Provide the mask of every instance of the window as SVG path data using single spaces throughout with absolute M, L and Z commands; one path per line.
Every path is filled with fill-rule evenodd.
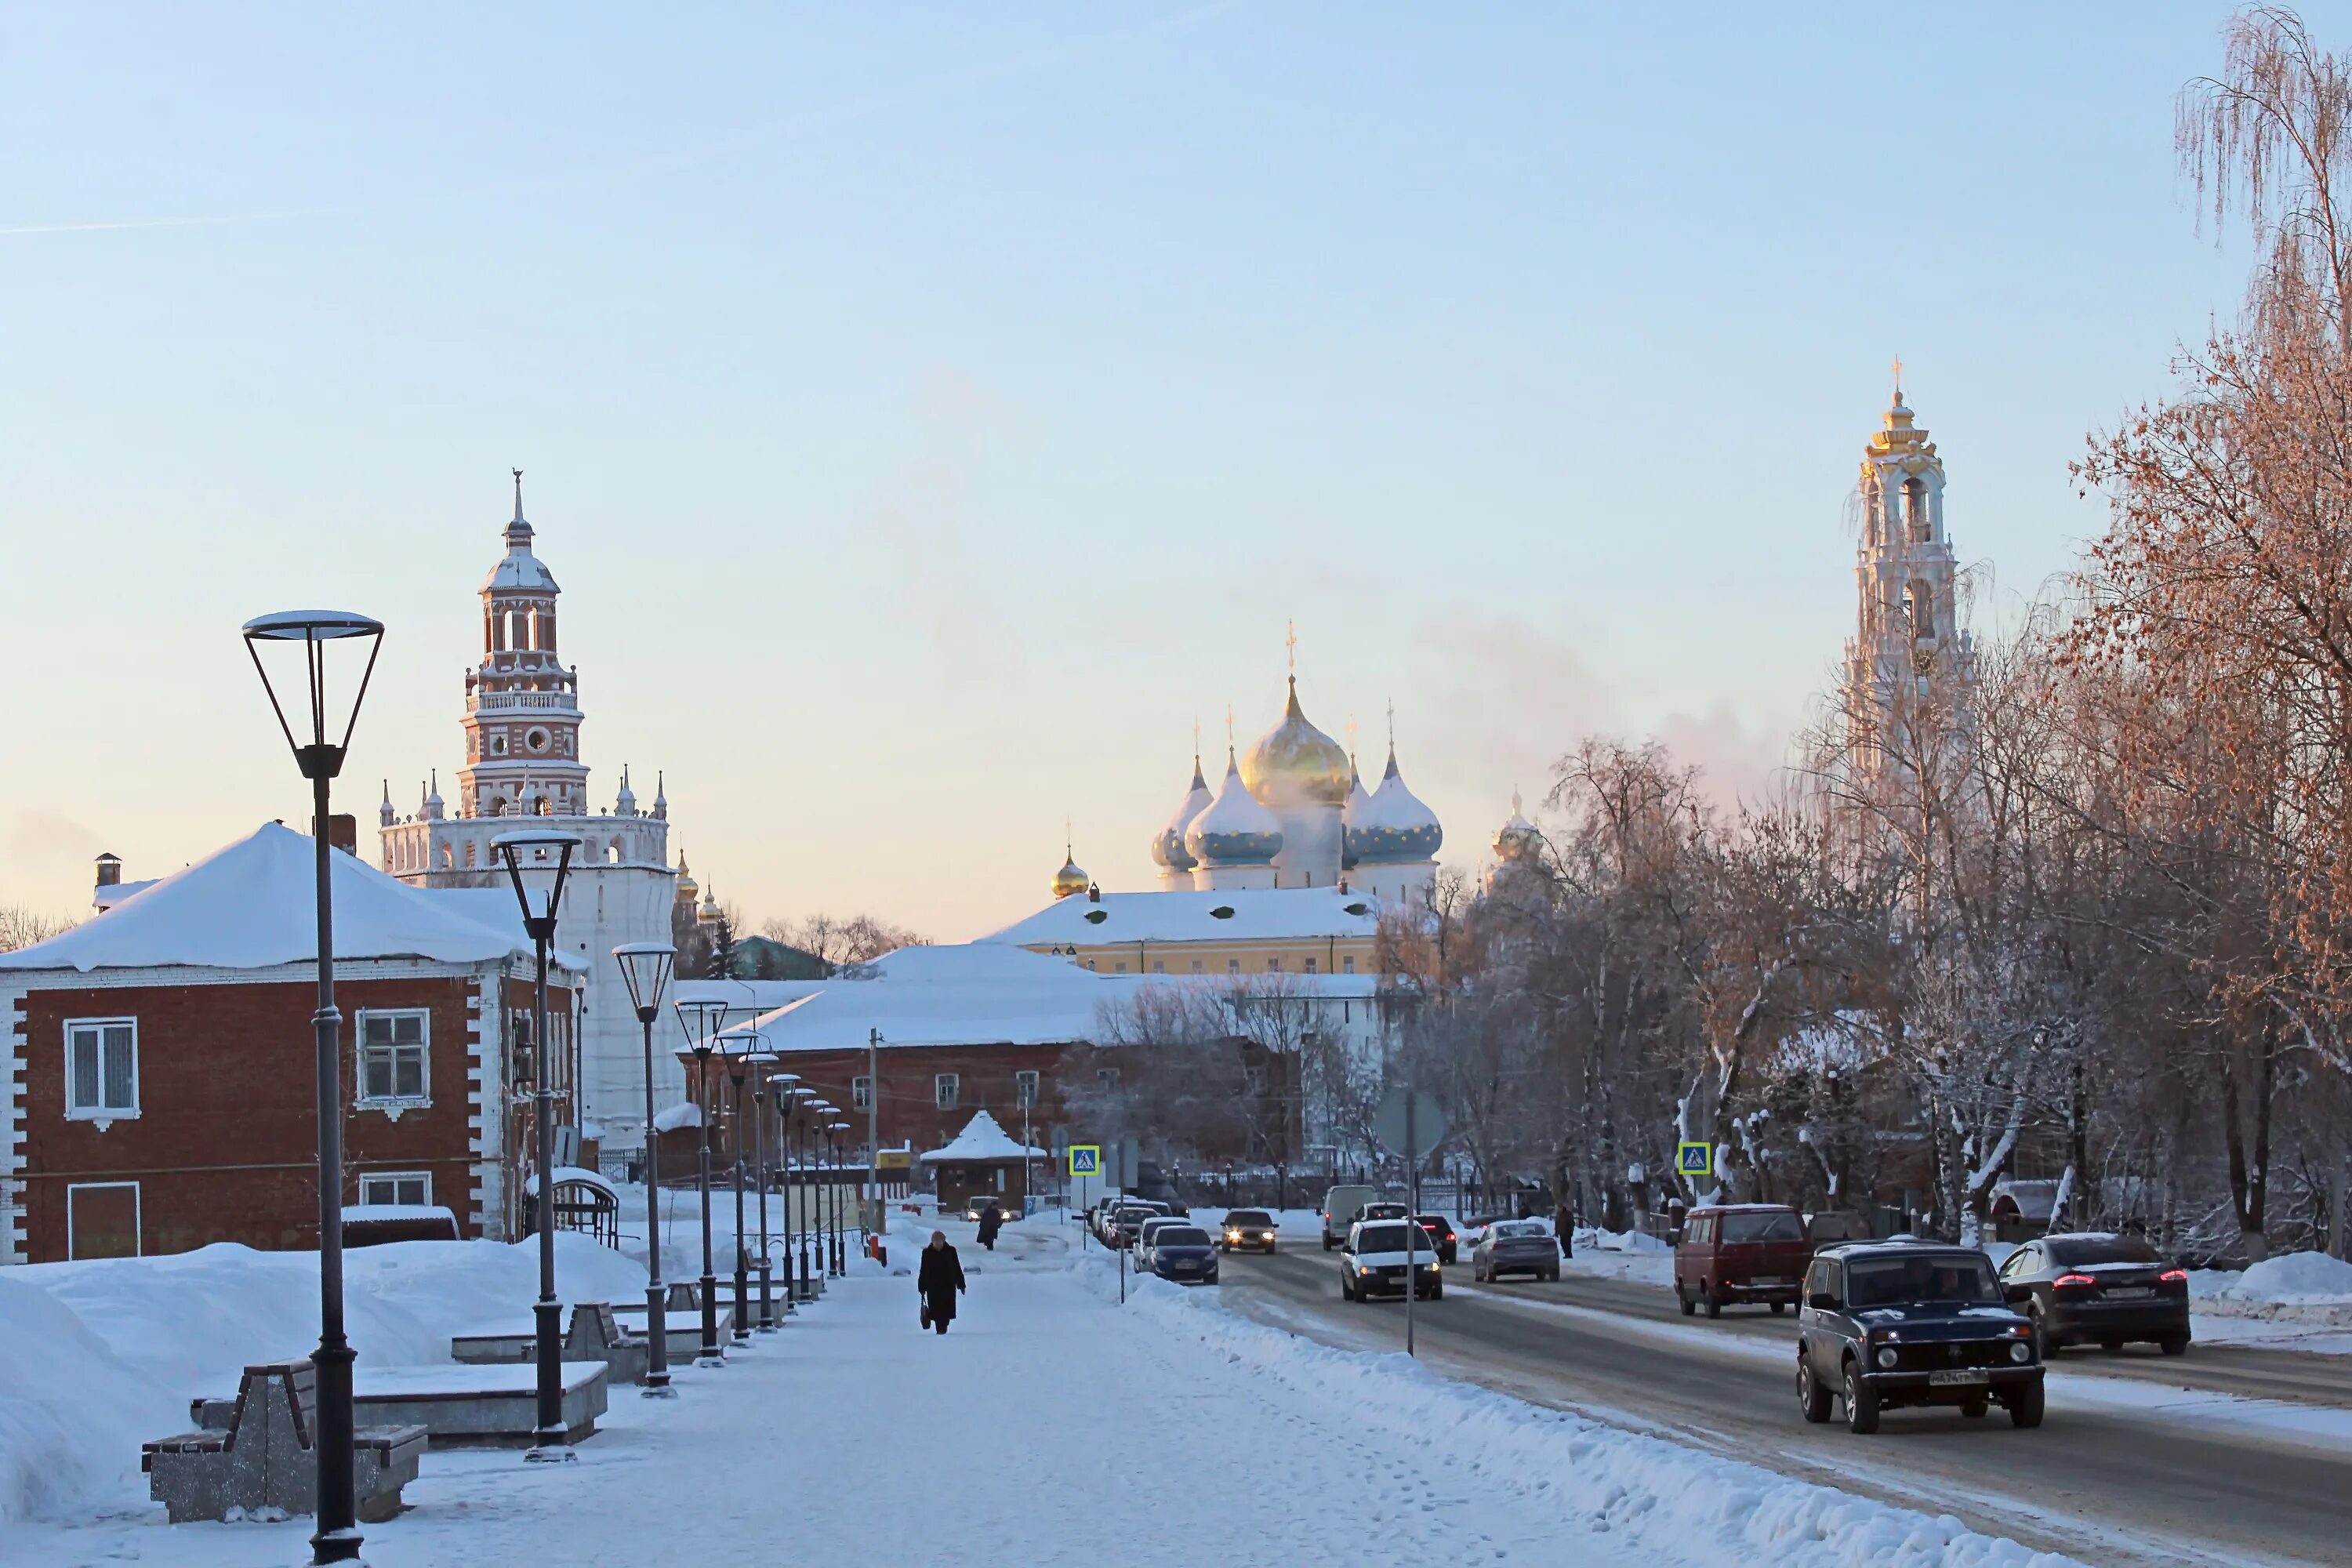
M 360 1203 L 363 1205 L 429 1206 L 432 1203 L 430 1173 L 422 1172 L 362 1173 L 359 1182 Z
M 1192 963 L 1192 973 L 1198 974 L 1204 973 L 1204 961 L 1195 959 Z
M 1153 960 L 1153 973 L 1164 974 L 1167 971 L 1165 960 Z
M 65 1026 L 67 1092 L 66 1113 L 69 1119 L 106 1121 L 139 1114 L 135 1018 L 68 1020 Z
M 1342 957 L 1342 973 L 1352 974 L 1356 972 L 1356 962 L 1353 955 Z
M 1112 1089 L 1118 1087 L 1120 1076 L 1119 1069 L 1115 1068 L 1097 1068 L 1097 1075 L 1099 1085 L 1106 1089 Z
M 1023 1070 L 1015 1073 L 1016 1106 L 1024 1108 L 1033 1108 L 1038 1103 L 1040 1072 L 1036 1070 Z
M 955 1109 L 959 1103 L 960 1090 L 960 1074 L 941 1073 L 935 1076 L 935 1103 L 938 1109 L 944 1110 Z
M 1266 960 L 1265 967 L 1266 973 L 1278 973 L 1282 971 L 1283 965 L 1282 960 L 1278 957 L 1271 957 Z
M 420 1010 L 397 1012 L 362 1011 L 359 1016 L 360 1047 L 359 1100 L 360 1105 L 417 1106 L 427 1104 L 427 1015 Z
M 852 1108 L 858 1110 L 866 1110 L 872 1108 L 872 1079 L 865 1074 L 853 1077 L 851 1088 Z
M 1237 958 L 1228 960 L 1228 973 L 1237 974 L 1241 973 L 1241 961 Z
M 1128 973 L 1128 964 L 1123 960 L 1115 963 L 1115 973 Z
M 1309 957 L 1305 960 L 1304 967 L 1305 973 L 1311 974 L 1318 973 L 1318 961 L 1315 958 Z

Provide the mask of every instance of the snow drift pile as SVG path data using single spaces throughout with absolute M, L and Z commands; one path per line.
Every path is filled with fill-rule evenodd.
M 2352 1265 L 2318 1251 L 2283 1254 L 2238 1271 L 2199 1271 L 2191 1277 L 2190 1289 L 2196 1310 L 2205 1312 L 2352 1326 Z
M 139 1445 L 188 1429 L 190 1398 L 235 1391 L 247 1363 L 310 1352 L 318 1340 L 318 1261 L 316 1254 L 264 1252 L 222 1243 L 177 1256 L 26 1266 L 0 1275 L 0 1522 L 32 1518 L 66 1519 L 146 1503 Z M 347 1331 L 364 1367 L 448 1363 L 451 1335 L 476 1329 L 527 1326 L 538 1287 L 535 1243 L 408 1242 L 353 1250 L 345 1255 Z M 582 1235 L 558 1234 L 559 1283 L 566 1300 L 627 1300 L 643 1294 L 643 1268 Z

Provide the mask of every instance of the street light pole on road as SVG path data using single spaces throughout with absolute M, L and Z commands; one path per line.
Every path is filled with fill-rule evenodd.
M 646 1124 L 645 1129 L 648 1258 L 648 1366 L 645 1397 L 675 1396 L 668 1367 L 666 1310 L 667 1288 L 663 1279 L 659 1213 L 660 1193 L 658 1134 L 655 1127 L 656 1105 L 653 1026 L 675 962 L 675 948 L 666 943 L 632 943 L 614 948 L 613 954 L 621 970 L 644 1037 Z

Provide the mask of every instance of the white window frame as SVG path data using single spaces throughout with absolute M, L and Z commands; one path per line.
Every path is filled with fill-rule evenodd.
M 395 1205 L 400 1203 L 396 1196 L 390 1200 L 372 1199 L 368 1195 L 371 1185 L 388 1183 L 418 1182 L 423 1184 L 424 1194 L 417 1206 L 432 1206 L 432 1173 L 425 1171 L 371 1172 L 362 1172 L 357 1178 L 361 1205 L 388 1202 Z
M 953 1110 L 960 1107 L 961 1073 L 937 1073 L 934 1081 L 935 1108 L 941 1110 Z
M 851 1084 L 852 1110 L 862 1111 L 869 1110 L 872 1104 L 872 1078 L 863 1074 L 853 1077 Z
M 95 1122 L 100 1131 L 112 1121 L 140 1117 L 138 1021 L 135 1016 L 68 1018 L 63 1025 L 63 1097 L 67 1120 Z M 130 1031 L 130 1105 L 110 1107 L 102 1102 L 107 1077 L 105 1029 L 127 1026 Z M 77 1029 L 99 1030 L 98 1089 L 102 1103 L 94 1107 L 79 1107 L 75 1104 L 74 1039 Z
M 1023 1069 L 1015 1071 L 1015 1108 L 1034 1108 L 1038 1103 L 1042 1087 L 1042 1073 L 1040 1069 Z
M 380 1110 L 395 1120 L 404 1111 L 428 1108 L 432 1104 L 430 1074 L 431 1019 L 429 1008 L 380 1008 L 358 1010 L 355 1022 L 354 1103 L 357 1109 Z M 373 1096 L 368 1092 L 368 1025 L 372 1019 L 415 1016 L 419 1021 L 419 1039 L 414 1043 L 419 1056 L 419 1093 L 410 1096 L 398 1095 Z M 395 1042 L 387 1048 L 396 1051 L 407 1047 L 408 1042 Z M 395 1059 L 394 1083 L 397 1079 Z

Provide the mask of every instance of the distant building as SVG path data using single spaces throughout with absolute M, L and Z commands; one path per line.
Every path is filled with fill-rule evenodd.
M 0 956 L 0 1020 L 7 1049 L 0 1160 L 0 1262 L 178 1252 L 222 1240 L 265 1248 L 314 1248 L 318 1242 L 316 1174 L 314 840 L 273 823 L 51 940 Z M 471 909 L 404 886 L 348 855 L 331 854 L 338 1005 L 342 1015 L 346 1207 L 447 1210 L 462 1236 L 503 1238 L 520 1234 L 519 1195 L 529 1162 L 530 1103 L 517 1092 L 535 1059 L 527 1042 L 534 965 L 512 899 Z M 559 955 L 547 1062 L 564 1121 L 573 1121 L 575 962 Z

